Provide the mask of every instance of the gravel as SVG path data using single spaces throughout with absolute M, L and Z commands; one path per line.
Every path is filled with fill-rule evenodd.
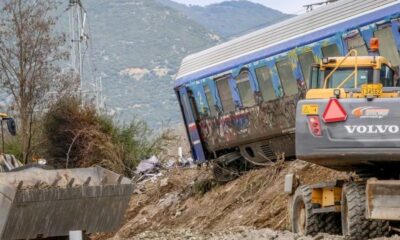
M 166 229 L 157 231 L 147 231 L 128 239 L 143 240 L 213 240 L 320 240 L 324 239 L 329 240 L 343 240 L 343 237 L 335 236 L 330 236 L 322 234 L 314 237 L 303 237 L 293 233 L 286 231 L 274 231 L 269 229 L 265 229 L 257 230 L 252 228 L 241 227 L 237 228 L 231 229 L 225 231 L 215 232 L 202 232 L 194 230 L 184 229 L 174 230 L 170 230 Z M 113 240 L 122 240 L 122 238 L 114 237 Z

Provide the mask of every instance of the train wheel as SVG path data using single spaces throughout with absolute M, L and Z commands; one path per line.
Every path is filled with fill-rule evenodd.
M 224 155 L 217 159 L 212 163 L 212 169 L 215 180 L 221 183 L 225 183 L 233 180 L 239 177 L 241 172 L 244 170 L 246 163 L 242 156 L 237 152 L 233 152 L 228 154 Z
M 344 236 L 348 239 L 353 240 L 360 240 L 372 238 L 380 237 L 388 235 L 389 231 L 389 225 L 388 221 L 376 220 L 368 220 L 365 216 L 366 212 L 366 208 L 365 185 L 361 183 L 356 183 L 352 182 L 347 184 L 343 187 L 342 196 L 342 206 L 341 213 L 342 232 Z
M 236 168 L 232 166 L 226 166 L 222 163 L 218 162 L 214 162 L 212 167 L 213 175 L 216 181 L 220 182 L 221 183 L 225 183 L 233 180 L 239 177 L 240 175 L 239 170 Z
M 316 235 L 323 230 L 322 228 L 323 222 L 322 224 L 320 215 L 312 213 L 312 193 L 311 189 L 307 186 L 300 186 L 296 191 L 294 195 L 290 214 L 292 227 L 292 231 L 301 235 L 309 235 L 313 236 Z

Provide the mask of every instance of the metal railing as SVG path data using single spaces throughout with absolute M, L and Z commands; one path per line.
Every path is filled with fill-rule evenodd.
M 357 50 L 353 49 L 337 64 L 337 66 L 325 77 L 324 82 L 324 89 L 326 89 L 328 84 L 328 81 L 333 75 L 339 67 L 343 64 L 345 60 L 352 56 L 353 52 L 354 53 L 355 59 L 355 70 L 345 79 L 335 88 L 340 88 L 346 83 L 354 76 L 355 78 L 355 86 L 353 87 L 357 88 L 358 82 L 358 54 Z

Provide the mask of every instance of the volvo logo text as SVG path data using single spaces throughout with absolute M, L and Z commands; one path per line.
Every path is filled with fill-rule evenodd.
M 382 133 L 380 134 L 389 133 L 394 134 L 399 133 L 400 129 L 400 127 L 396 125 L 347 125 L 349 126 L 344 126 L 348 133 L 351 134 L 357 133 L 360 134 L 371 134 Z

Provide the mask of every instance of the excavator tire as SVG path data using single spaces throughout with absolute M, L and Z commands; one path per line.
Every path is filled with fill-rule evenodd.
M 321 215 L 321 220 L 323 223 L 323 228 L 322 232 L 325 233 L 327 233 L 333 235 L 340 235 L 342 231 L 341 228 L 341 221 L 340 214 L 336 213 L 327 213 L 323 214 L 319 214 Z
M 317 213 L 319 214 L 312 213 L 312 190 L 307 186 L 300 186 L 296 191 L 294 195 L 292 204 L 291 208 L 291 215 L 292 231 L 301 235 L 309 235 L 314 236 L 320 233 L 326 233 L 335 235 L 341 233 L 340 222 L 340 214 L 336 213 Z
M 314 236 L 323 231 L 323 223 L 319 214 L 312 213 L 312 190 L 307 186 L 300 186 L 296 191 L 294 195 L 290 215 L 292 228 L 292 232 L 297 233 L 301 235 L 309 235 Z
M 389 222 L 381 220 L 369 220 L 365 218 L 366 209 L 365 184 L 361 183 L 350 182 L 344 185 L 342 193 L 342 215 L 341 219 L 342 225 L 342 232 L 346 239 L 353 240 L 361 240 L 386 236 L 389 234 Z

